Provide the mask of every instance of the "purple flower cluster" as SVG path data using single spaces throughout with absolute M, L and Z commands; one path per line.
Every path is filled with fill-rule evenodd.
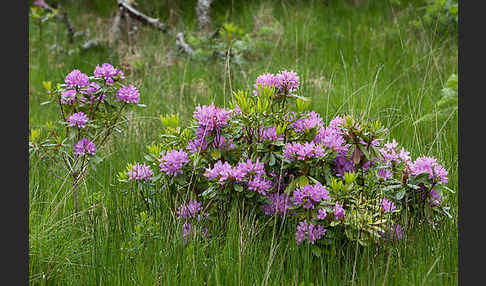
M 322 119 L 319 114 L 313 111 L 309 112 L 307 112 L 303 114 L 301 114 L 304 118 L 294 121 L 291 126 L 293 127 L 296 132 L 302 132 L 316 128 L 320 128 L 324 126 L 323 120 Z
M 302 205 L 306 209 L 314 209 L 316 204 L 317 204 L 322 200 L 330 200 L 329 194 L 325 187 L 319 183 L 313 186 L 311 185 L 305 185 L 304 187 L 295 189 L 293 195 L 293 201 L 294 205 Z
M 198 126 L 196 133 L 196 137 L 188 143 L 187 150 L 192 153 L 195 153 L 206 150 L 209 144 L 207 138 L 214 135 L 212 143 L 212 147 L 222 150 L 232 150 L 235 146 L 230 139 L 220 135 L 219 133 L 222 127 L 226 126 L 229 123 L 227 122 L 234 110 L 227 110 L 223 108 L 216 108 L 213 102 L 211 105 L 197 106 L 193 116 L 197 120 Z
M 255 191 L 262 195 L 266 195 L 266 191 L 268 191 L 272 186 L 272 181 L 266 179 L 260 176 L 254 176 L 253 178 L 248 181 L 247 186 L 248 184 L 248 189 L 251 190 Z
M 336 202 L 334 208 L 334 214 L 335 218 L 339 220 L 339 219 L 343 219 L 345 215 L 345 213 L 344 209 L 342 205 L 338 204 L 338 202 Z
M 83 155 L 87 154 L 94 155 L 96 150 L 96 147 L 93 142 L 92 142 L 85 138 L 80 139 L 78 142 L 74 147 L 74 154 L 77 155 Z
M 210 180 L 217 179 L 220 185 L 224 185 L 229 180 L 233 180 L 239 183 L 243 182 L 245 178 L 248 178 L 247 185 L 249 189 L 257 192 L 263 195 L 272 187 L 272 182 L 264 178 L 265 173 L 264 164 L 257 159 L 254 163 L 249 159 L 245 162 L 239 162 L 237 166 L 233 167 L 227 162 L 217 161 L 212 168 L 207 168 L 205 171 L 204 176 Z
M 388 143 L 384 144 L 384 147 L 379 149 L 382 156 L 385 164 L 390 166 L 393 162 L 398 163 L 402 162 L 406 164 L 407 165 L 411 163 L 411 159 L 408 152 L 402 147 L 400 151 L 398 153 L 398 143 L 397 143 L 394 138 L 393 141 Z
M 260 95 L 260 92 L 266 87 L 271 88 L 275 88 L 276 93 L 281 93 L 289 95 L 297 89 L 299 85 L 299 78 L 296 73 L 292 71 L 288 71 L 284 70 L 276 75 L 268 73 L 263 74 L 257 77 L 256 81 L 254 85 L 254 89 L 253 93 L 256 95 Z
M 265 88 L 272 88 L 277 89 L 278 83 L 278 79 L 274 74 L 266 73 L 257 77 L 256 81 L 254 85 L 254 89 L 253 93 L 256 95 L 260 95 L 260 92 Z
M 107 63 L 103 63 L 101 67 L 97 65 L 94 71 L 94 76 L 97 77 L 104 79 L 107 85 L 113 85 L 114 81 L 114 78 L 118 75 L 120 75 L 120 78 L 124 78 L 124 74 L 121 70 L 114 68 L 111 64 Z
M 411 175 L 416 176 L 423 173 L 429 173 L 429 179 L 437 178 L 441 182 L 447 184 L 448 182 L 448 176 L 447 178 L 448 173 L 441 165 L 437 163 L 436 159 L 431 157 L 418 157 L 414 163 L 410 164 Z
M 89 86 L 90 82 L 88 76 L 85 74 L 80 72 L 79 70 L 75 69 L 67 75 L 65 79 L 65 83 L 67 87 L 75 89 L 79 89 L 83 87 Z
M 196 215 L 201 209 L 201 205 L 198 201 L 194 200 L 190 200 L 188 204 L 187 205 L 183 204 L 178 207 L 177 214 L 179 219 L 183 218 L 184 219 L 192 218 L 196 217 Z
M 214 103 L 210 104 L 212 105 L 197 106 L 193 116 L 198 121 L 199 127 L 206 131 L 205 133 L 208 134 L 213 131 L 218 131 L 224 126 L 228 124 L 227 121 L 230 117 L 230 116 L 233 111 L 222 108 L 215 107 Z
M 182 151 L 182 149 L 178 149 L 180 150 L 173 150 L 169 151 L 164 155 L 161 157 L 160 162 L 160 171 L 161 171 L 168 175 L 177 176 L 177 174 L 182 174 L 182 166 L 188 163 L 189 161 L 188 157 L 186 152 Z
M 223 137 L 225 136 L 220 135 L 216 135 L 213 140 L 212 145 L 213 147 L 218 149 L 221 150 L 228 150 L 228 151 L 233 149 L 237 146 L 232 142 L 232 139 L 228 138 Z
M 327 211 L 324 209 L 318 209 L 317 218 L 318 220 L 322 220 L 326 218 L 327 216 Z
M 283 216 L 287 213 L 288 213 L 288 209 L 292 206 L 292 202 L 290 198 L 287 194 L 284 193 L 280 194 L 275 192 L 267 195 L 268 200 L 269 199 L 270 203 L 263 205 L 263 212 L 267 215 L 272 215 L 276 213 L 277 213 Z
M 385 179 L 388 179 L 392 177 L 392 171 L 387 168 L 380 168 L 378 171 L 378 177 Z
M 73 104 L 75 101 L 76 95 L 76 91 L 74 90 L 67 90 L 61 93 L 61 100 L 60 100 L 62 104 Z
M 393 201 L 386 199 L 388 198 L 383 198 L 381 202 L 382 207 L 385 212 L 386 213 L 392 211 L 396 209 L 396 207 Z
M 437 206 L 439 205 L 441 200 L 440 196 L 436 190 L 434 189 L 433 189 L 429 192 L 430 198 L 430 202 L 431 206 Z
M 184 221 L 182 233 L 183 237 L 187 237 L 191 233 L 192 229 L 192 224 L 189 220 L 193 219 L 197 219 L 198 222 L 205 217 L 209 216 L 209 213 L 202 213 L 201 204 L 195 200 L 191 200 L 187 205 L 183 204 L 180 205 L 177 211 L 178 219 L 182 219 Z M 201 234 L 203 239 L 207 237 L 208 228 L 202 228 Z
M 99 101 L 104 102 L 105 96 L 105 94 L 104 93 L 98 94 L 96 94 L 100 88 L 100 85 L 95 82 L 91 82 L 89 87 L 88 87 L 81 91 L 81 93 L 82 93 L 88 98 L 83 100 L 86 101 L 87 101 L 88 104 L 92 104 L 97 101 Z
M 339 177 L 344 177 L 345 172 L 354 172 L 354 166 L 353 161 L 349 158 L 347 158 L 343 155 L 337 155 L 334 161 L 335 167 L 336 176 Z
M 76 126 L 83 129 L 88 121 L 88 117 L 82 112 L 78 112 L 73 114 L 68 118 L 69 125 L 68 123 L 68 125 L 69 127 Z
M 343 130 L 340 127 L 344 124 L 345 118 L 337 116 L 333 119 L 332 119 L 327 128 L 321 127 L 318 132 L 316 136 L 314 137 L 313 142 L 322 144 L 327 148 L 331 149 L 336 152 L 344 152 L 348 151 L 348 147 L 345 140 L 343 136 L 344 134 Z
M 35 0 L 34 2 L 34 6 L 35 5 L 39 7 L 43 7 L 47 5 L 46 4 L 44 0 Z
M 135 86 L 131 85 L 127 86 L 122 86 L 118 91 L 116 95 L 116 100 L 118 101 L 122 101 L 128 103 L 138 103 L 140 98 L 140 96 L 139 92 Z
M 282 92 L 286 94 L 290 94 L 291 93 L 297 89 L 299 85 L 299 78 L 296 73 L 292 71 L 288 71 L 284 70 L 277 74 L 276 77 L 278 81 L 277 88 L 278 88 L 280 92 Z
M 151 171 L 150 167 L 145 164 L 145 163 L 142 165 L 138 163 L 137 163 L 129 170 L 128 175 L 128 179 L 129 181 L 134 180 L 143 180 L 148 181 L 152 179 L 153 172 Z
M 316 135 L 313 140 L 314 143 L 319 143 L 327 148 L 331 149 L 336 152 L 344 152 L 348 151 L 348 147 L 344 138 L 338 129 L 329 127 L 327 128 L 321 128 Z
M 324 236 L 324 235 L 327 230 L 322 226 L 317 224 L 317 225 L 311 224 L 313 223 L 309 223 L 305 220 L 298 223 L 296 234 L 296 240 L 299 245 L 305 240 L 307 239 L 311 244 L 314 244 L 316 240 L 317 240 Z
M 277 136 L 277 131 L 276 127 L 269 127 L 267 128 L 260 128 L 259 132 L 260 142 L 268 141 L 272 141 L 283 140 L 284 137 L 282 133 L 280 136 Z
M 317 144 L 312 142 L 308 142 L 303 144 L 296 142 L 286 143 L 283 153 L 285 158 L 291 161 L 295 159 L 299 160 L 303 160 L 322 157 L 324 156 L 324 151 L 321 144 Z

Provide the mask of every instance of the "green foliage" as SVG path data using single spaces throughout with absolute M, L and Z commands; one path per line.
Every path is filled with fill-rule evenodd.
M 441 91 L 441 98 L 437 101 L 435 105 L 434 112 L 426 114 L 413 123 L 416 124 L 423 121 L 442 120 L 449 118 L 453 115 L 458 112 L 458 78 L 456 74 L 452 74 L 448 79 L 444 87 Z
M 427 5 L 425 7 L 425 13 L 423 17 L 424 24 L 431 26 L 435 26 L 437 22 L 440 26 L 444 27 L 451 26 L 457 29 L 458 21 L 458 0 L 426 0 Z

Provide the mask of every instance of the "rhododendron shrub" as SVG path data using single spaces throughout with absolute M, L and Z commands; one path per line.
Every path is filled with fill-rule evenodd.
M 57 104 L 60 118 L 56 125 L 50 123 L 46 124 L 45 130 L 31 130 L 35 136 L 31 136 L 29 144 L 31 155 L 37 155 L 48 164 L 49 169 L 55 176 L 64 179 L 69 176 L 72 181 L 76 211 L 78 210 L 77 187 L 80 181 L 87 175 L 88 167 L 94 163 L 99 163 L 101 159 L 102 148 L 115 131 L 120 132 L 125 120 L 125 113 L 131 105 L 139 102 L 140 95 L 136 87 L 127 83 L 123 72 L 110 64 L 106 63 L 95 66 L 94 73 L 90 76 L 76 69 L 67 74 L 62 84 L 58 84 L 53 90 L 48 83 L 50 100 L 45 103 Z M 138 180 L 150 177 L 151 173 L 142 166 L 138 166 L 130 172 L 130 178 Z
M 145 157 L 154 172 L 152 187 L 174 199 L 173 211 L 179 213 L 185 202 L 197 202 L 197 209 L 205 209 L 208 215 L 221 221 L 227 219 L 229 207 L 235 204 L 245 212 L 255 212 L 268 219 L 277 217 L 294 228 L 296 243 L 329 244 L 338 239 L 348 239 L 364 245 L 404 237 L 408 228 L 419 222 L 436 223 L 447 214 L 447 207 L 444 203 L 448 183 L 447 172 L 434 158 L 418 156 L 414 161 L 409 153 L 394 140 L 386 140 L 387 130 L 378 121 L 359 120 L 350 115 L 339 115 L 326 122 L 317 112 L 307 109 L 309 100 L 299 94 L 300 79 L 295 72 L 282 71 L 275 75 L 267 73 L 257 77 L 252 92 L 242 91 L 235 92 L 230 107 L 218 107 L 214 103 L 196 107 L 191 123 L 183 125 L 175 115 L 161 117 L 165 132 L 161 142 L 149 146 L 149 153 Z M 182 234 L 191 232 L 190 224 L 185 224 Z

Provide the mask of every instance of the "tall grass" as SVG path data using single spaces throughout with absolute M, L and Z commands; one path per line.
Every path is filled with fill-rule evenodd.
M 278 220 L 265 220 L 233 209 L 226 222 L 213 222 L 210 240 L 185 242 L 180 235 L 180 226 L 166 206 L 157 212 L 158 236 L 147 240 L 139 251 L 129 252 L 125 244 L 133 240 L 137 215 L 144 206 L 116 188 L 116 174 L 125 168 L 127 162 L 142 161 L 147 145 L 157 140 L 160 133 L 158 115 L 179 112 L 184 120 L 190 120 L 195 106 L 212 102 L 221 105 L 229 103 L 232 90 L 249 88 L 260 73 L 292 69 L 300 75 L 303 94 L 312 98 L 312 109 L 318 111 L 327 122 L 337 114 L 347 114 L 379 120 L 389 127 L 391 137 L 403 144 L 413 156 L 426 155 L 437 157 L 449 171 L 450 187 L 457 190 L 457 114 L 446 120 L 413 124 L 423 113 L 429 112 L 440 95 L 440 90 L 450 74 L 457 73 L 457 35 L 444 35 L 409 24 L 420 15 L 418 10 L 406 4 L 396 9 L 387 1 L 373 1 L 356 8 L 347 1 L 215 1 L 212 12 L 215 28 L 224 21 L 231 21 L 251 33 L 260 16 L 278 22 L 284 32 L 253 52 L 247 63 L 225 65 L 225 61 L 194 59 L 175 53 L 175 31 L 193 32 L 196 28 L 193 1 L 174 3 L 170 1 L 138 1 L 143 11 L 173 24 L 173 31 L 166 35 L 144 26 L 130 45 L 106 46 L 84 52 L 75 51 L 77 43 L 68 45 L 62 23 L 48 23 L 40 43 L 38 27 L 31 21 L 29 32 L 29 121 L 31 127 L 40 127 L 47 121 L 59 120 L 55 106 L 40 104 L 46 100 L 42 85 L 43 81 L 61 82 L 66 74 L 74 68 L 90 73 L 98 63 L 109 62 L 122 67 L 140 89 L 142 102 L 148 107 L 134 109 L 128 130 L 114 139 L 105 160 L 93 170 L 80 191 L 81 215 L 74 219 L 72 215 L 73 205 L 69 186 L 56 179 L 46 170 L 44 162 L 31 159 L 29 169 L 29 253 L 30 283 L 34 285 L 350 285 L 457 285 L 457 195 L 448 196 L 454 219 L 437 230 L 426 228 L 410 234 L 406 240 L 359 248 L 352 244 L 334 245 L 317 256 L 306 246 L 296 246 L 293 228 L 281 228 Z M 96 35 L 97 17 L 101 17 L 103 29 L 109 29 L 108 17 L 115 13 L 105 1 L 91 1 L 96 11 L 80 4 L 66 4 L 71 19 L 79 29 L 90 29 L 91 36 Z M 160 200 L 166 202 L 168 194 L 161 193 Z

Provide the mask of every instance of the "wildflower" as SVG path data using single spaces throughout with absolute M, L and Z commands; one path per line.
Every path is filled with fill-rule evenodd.
M 228 150 L 228 151 L 233 149 L 237 146 L 234 144 L 233 144 L 231 139 L 229 138 L 225 138 L 225 137 L 221 135 L 217 135 L 213 140 L 212 146 L 220 150 Z
M 67 90 L 61 93 L 61 98 L 60 100 L 62 104 L 73 104 L 75 100 L 76 95 L 76 91 L 74 90 Z
M 276 86 L 279 90 L 281 92 L 285 94 L 291 95 L 291 93 L 297 89 L 299 85 L 299 78 L 295 72 L 291 71 L 284 70 L 275 76 L 277 80 L 277 82 Z
M 441 198 L 437 191 L 434 189 L 432 189 L 429 194 L 430 194 L 431 199 L 430 202 L 431 206 L 435 206 L 434 207 L 440 204 Z
M 395 210 L 396 208 L 395 204 L 393 203 L 394 202 L 385 198 L 383 198 L 381 202 L 382 208 L 383 208 L 385 212 L 389 212 Z
M 344 218 L 345 214 L 345 212 L 342 206 L 343 205 L 341 205 L 336 202 L 334 208 L 334 215 L 336 219 L 340 219 Z
M 300 222 L 299 223 L 297 227 L 296 236 L 296 238 L 297 244 L 301 244 L 306 238 L 311 244 L 314 244 L 316 240 L 320 239 L 325 233 L 326 229 L 320 225 L 315 225 L 311 223 L 309 223 L 305 220 Z
M 208 146 L 208 143 L 205 137 L 206 133 L 204 129 L 204 128 L 199 127 L 197 130 L 196 134 L 196 138 L 195 138 L 189 142 L 188 141 L 187 147 L 186 147 L 189 152 L 193 153 L 197 153 L 197 152 L 206 150 Z
M 198 201 L 194 200 L 191 200 L 187 205 L 183 204 L 180 205 L 177 211 L 177 214 L 179 219 L 183 218 L 185 219 L 192 218 L 196 217 L 196 215 L 201 209 L 201 205 Z
M 254 95 L 260 95 L 260 92 L 265 88 L 273 88 L 277 89 L 278 81 L 278 79 L 274 74 L 266 73 L 257 77 L 256 81 L 254 85 L 254 89 L 253 91 Z
M 219 178 L 219 182 L 222 186 L 224 184 L 226 180 L 230 178 L 233 173 L 233 170 L 230 164 L 227 162 L 222 163 L 219 159 L 214 165 L 212 169 L 208 167 L 205 171 L 204 176 L 211 180 L 212 179 Z
M 278 213 L 283 216 L 284 215 L 288 212 L 288 210 L 291 205 L 291 201 L 288 195 L 284 193 L 281 194 L 277 193 L 271 193 L 267 195 L 268 200 L 269 198 L 270 203 L 263 206 L 263 212 L 267 215 L 272 215 L 276 213 Z
M 229 119 L 230 115 L 233 111 L 231 110 L 226 110 L 223 108 L 216 108 L 213 102 L 211 105 L 197 106 L 193 116 L 198 122 L 199 126 L 205 129 L 207 131 L 204 133 L 208 134 L 212 131 L 219 131 L 219 129 L 228 124 L 227 121 Z
M 80 139 L 78 142 L 74 147 L 74 154 L 77 155 L 84 155 L 87 153 L 91 155 L 94 155 L 96 150 L 96 147 L 93 142 L 92 142 L 85 138 Z
M 296 132 L 302 132 L 316 128 L 320 128 L 323 127 L 323 121 L 319 114 L 313 111 L 303 114 L 305 117 L 296 121 L 292 124 L 292 126 Z
M 138 103 L 139 101 L 140 96 L 139 92 L 135 86 L 131 85 L 127 86 L 122 86 L 118 91 L 116 95 L 116 100 L 119 101 L 123 101 L 127 103 Z
M 322 200 L 329 200 L 330 198 L 329 194 L 325 187 L 319 183 L 313 186 L 311 185 L 306 185 L 301 188 L 295 189 L 293 195 L 293 201 L 295 205 L 299 205 L 303 204 L 303 208 L 308 209 L 314 209 L 314 204 L 318 203 Z M 303 201 L 308 198 L 309 200 Z
M 68 118 L 69 123 L 68 125 L 69 127 L 76 126 L 83 129 L 88 121 L 88 117 L 82 112 L 78 112 L 73 114 Z
M 444 183 L 448 183 L 448 179 L 447 177 L 448 173 L 441 165 L 437 163 L 436 159 L 431 157 L 418 157 L 414 163 L 410 165 L 411 175 L 416 176 L 423 173 L 429 173 L 429 179 L 436 177 L 440 181 Z
M 178 150 L 173 150 L 169 151 L 164 155 L 161 157 L 160 162 L 160 170 L 168 175 L 178 176 L 176 175 L 178 174 L 182 174 L 182 170 L 181 169 L 183 165 L 188 164 L 189 160 L 186 153 L 180 149 Z
M 392 177 L 392 172 L 387 168 L 380 168 L 378 171 L 378 177 L 385 179 L 388 179 Z
M 183 227 L 182 234 L 184 238 L 188 236 L 191 233 L 192 227 L 191 223 L 187 222 L 186 221 L 183 225 Z
M 85 74 L 80 72 L 79 70 L 75 69 L 66 76 L 65 81 L 66 86 L 70 88 L 75 88 L 80 89 L 78 88 L 89 86 L 90 82 L 88 76 Z
M 318 220 L 322 220 L 326 218 L 325 217 L 327 216 L 327 213 L 325 209 L 319 209 L 317 214 L 317 218 Z
M 277 136 L 277 131 L 275 127 L 270 127 L 268 128 L 260 128 L 259 132 L 260 140 L 261 142 L 268 141 L 273 141 L 282 140 L 283 138 L 283 134 L 282 134 L 279 136 Z
M 99 77 L 105 80 L 106 84 L 111 85 L 114 83 L 114 79 L 112 79 L 118 75 L 122 78 L 124 78 L 124 75 L 122 71 L 115 68 L 110 64 L 108 63 L 103 63 L 101 67 L 97 65 L 94 71 L 94 75 L 95 77 Z
M 98 95 L 99 94 L 96 94 L 100 88 L 100 85 L 95 82 L 91 82 L 89 86 L 90 87 L 88 87 L 81 91 L 89 100 L 88 104 L 92 104 L 96 101 L 99 101 L 104 102 L 105 96 L 104 92 Z
M 324 154 L 322 147 L 318 144 L 310 142 L 307 142 L 303 144 L 296 142 L 286 143 L 283 153 L 284 157 L 290 160 L 294 160 L 296 156 L 298 160 L 304 160 L 314 158 L 322 157 Z
M 255 191 L 261 194 L 261 195 L 265 195 L 266 194 L 265 192 L 269 190 L 272 186 L 272 182 L 263 178 L 260 176 L 255 176 L 254 178 L 249 181 L 248 182 L 248 189 Z
M 34 1 L 34 5 L 35 5 L 39 7 L 45 7 L 46 5 L 45 1 L 43 0 L 36 0 Z
M 336 152 L 346 152 L 348 149 L 348 147 L 340 129 L 330 126 L 326 128 L 320 128 L 313 140 L 314 143 L 320 143 L 327 148 L 331 149 Z
M 147 181 L 152 179 L 153 172 L 151 171 L 150 167 L 145 164 L 141 165 L 139 163 L 135 163 L 137 164 L 133 166 L 128 173 L 129 181 L 134 180 L 143 180 Z
M 336 176 L 341 177 L 343 177 L 345 172 L 354 172 L 354 165 L 351 159 L 349 159 L 342 155 L 337 155 L 334 161 L 335 165 L 335 168 Z
M 248 158 L 246 162 L 239 162 L 236 168 L 240 169 L 241 170 L 246 174 L 254 174 L 260 176 L 264 175 L 265 173 L 264 167 L 264 163 L 260 162 L 258 157 L 255 163 L 254 163 L 249 159 Z
M 401 240 L 403 236 L 403 235 L 400 224 L 396 224 L 392 229 L 390 232 L 390 236 L 393 238 L 398 238 L 396 239 Z

